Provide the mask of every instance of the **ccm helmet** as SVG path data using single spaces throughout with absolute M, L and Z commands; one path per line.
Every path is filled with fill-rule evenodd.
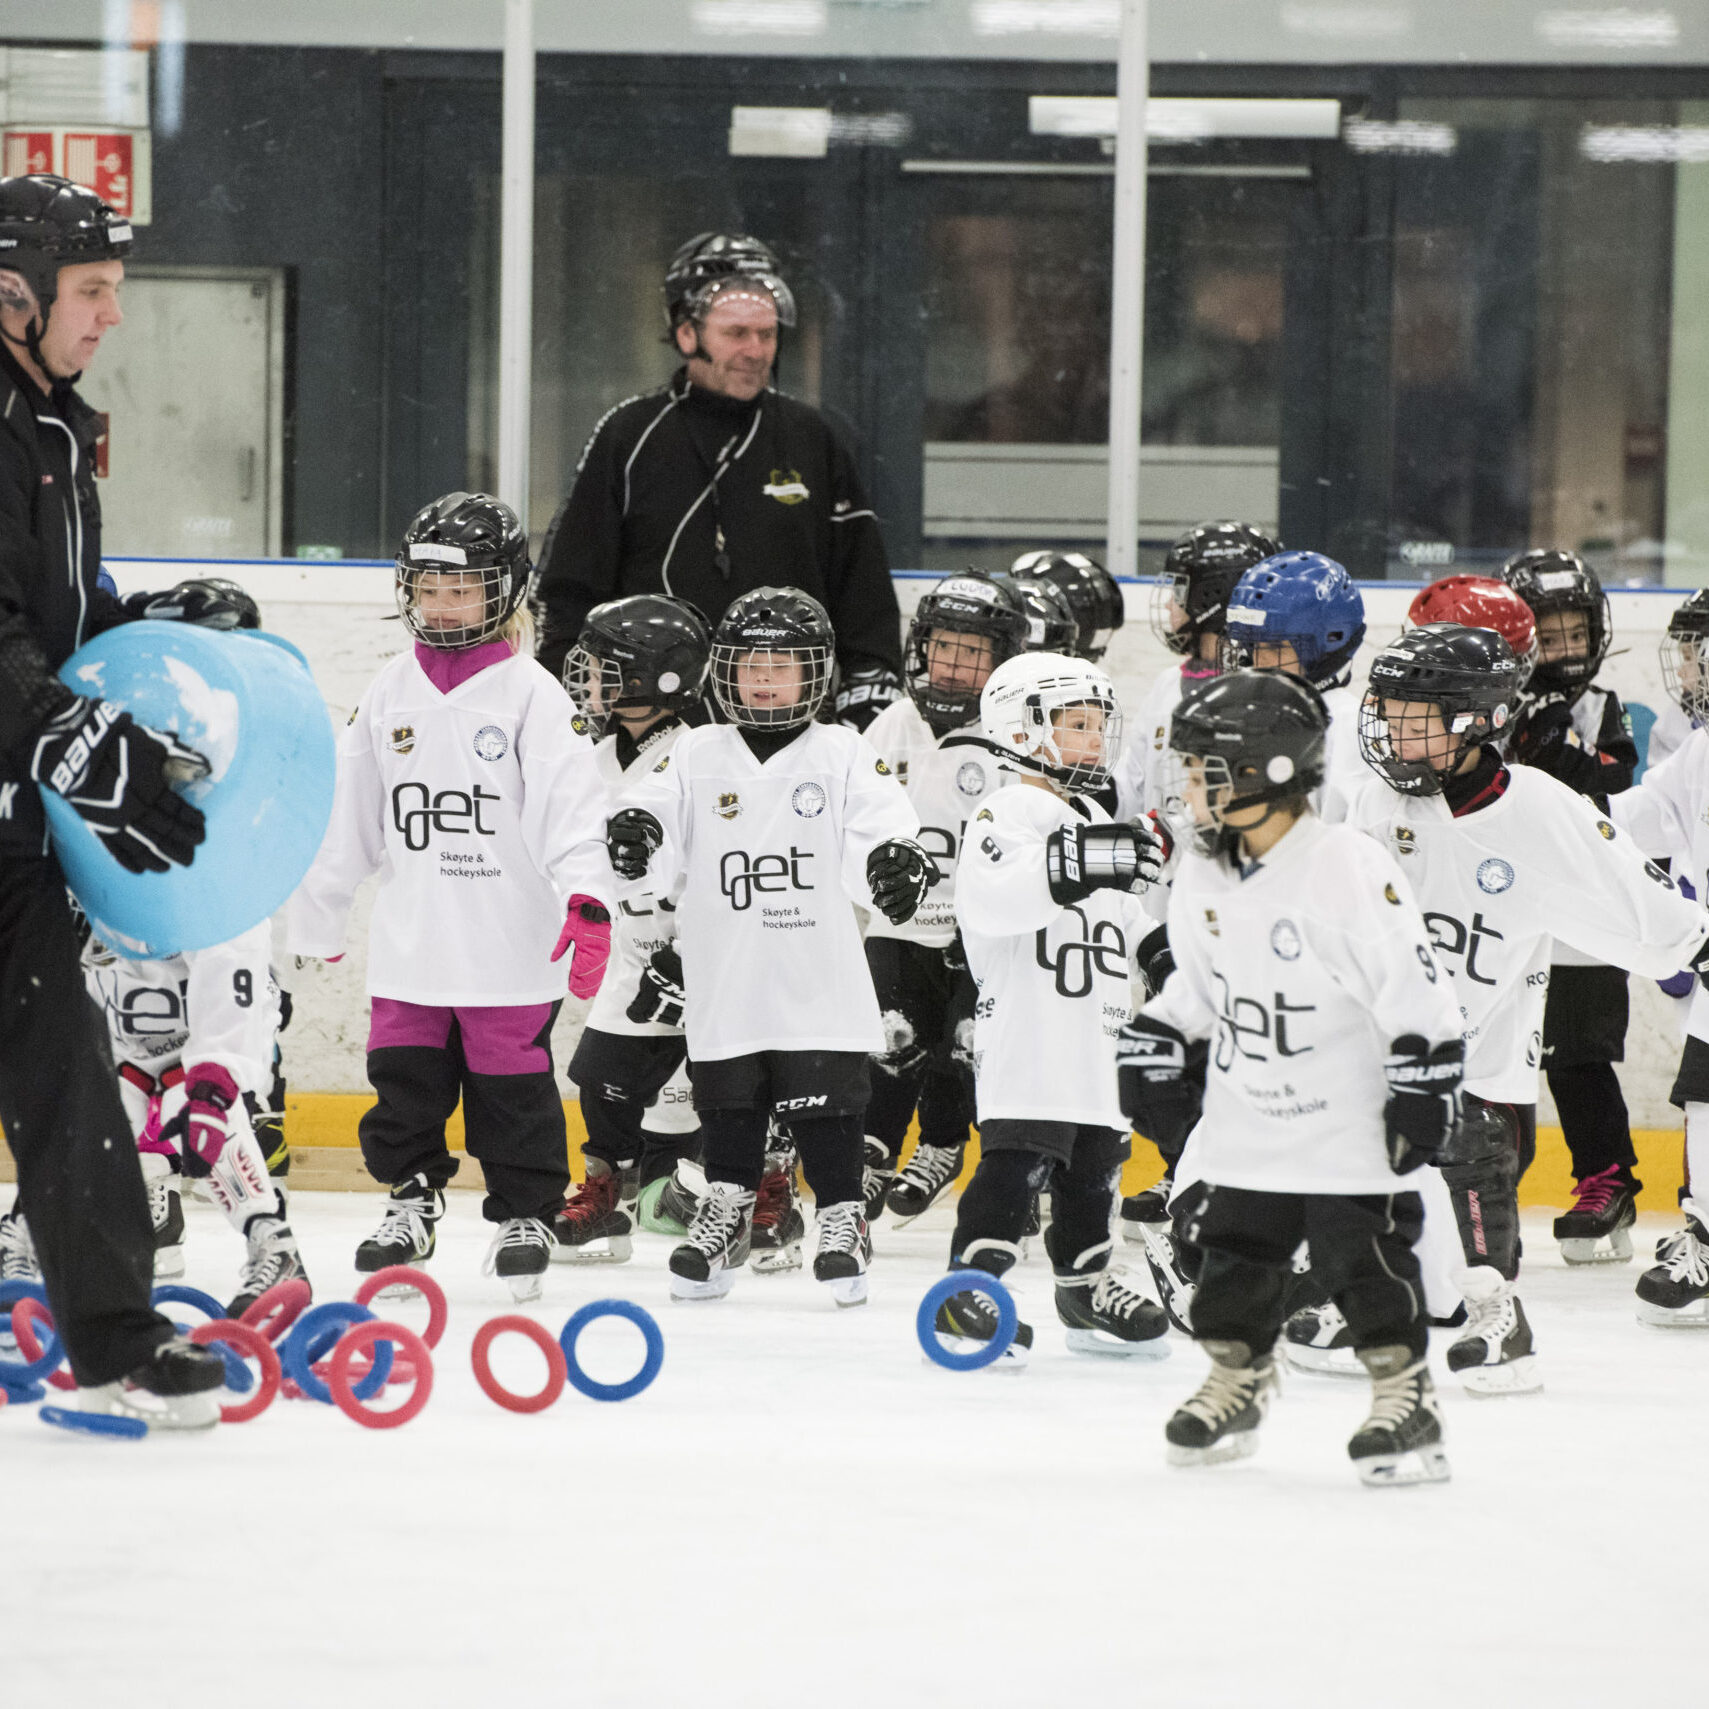
M 1660 646 L 1660 658 L 1667 691 L 1684 712 L 1696 723 L 1709 721 L 1709 590 L 1699 590 L 1674 612 Z
M 786 730 L 806 726 L 818 714 L 830 690 L 834 661 L 834 633 L 828 614 L 817 600 L 797 589 L 764 587 L 736 598 L 714 629 L 710 651 L 712 696 L 731 724 L 754 730 Z
M 60 267 L 96 261 L 125 259 L 132 247 L 131 223 L 89 189 L 57 175 L 37 174 L 0 179 L 0 270 L 18 272 L 33 292 L 39 312 L 26 331 L 23 343 L 35 364 L 42 364 L 40 340 L 57 296 Z
M 704 232 L 680 246 L 667 267 L 663 288 L 667 335 L 684 323 L 701 321 L 721 289 L 733 282 L 745 282 L 773 300 L 781 329 L 796 325 L 796 306 L 792 292 L 781 276 L 776 256 L 767 245 L 748 235 Z
M 1180 536 L 1170 549 L 1153 590 L 1150 616 L 1153 633 L 1173 652 L 1190 658 L 1199 656 L 1201 635 L 1223 633 L 1225 602 L 1245 570 L 1283 551 L 1278 541 L 1255 527 L 1235 521 L 1200 524 Z
M 1513 588 L 1494 578 L 1455 574 L 1432 583 L 1415 597 L 1407 613 L 1409 625 L 1449 622 L 1467 627 L 1493 629 L 1506 639 L 1520 668 L 1519 689 L 1523 693 L 1534 667 L 1537 652 L 1536 625 L 1531 609 Z
M 1352 660 L 1366 632 L 1362 595 L 1343 565 L 1314 551 L 1283 552 L 1244 571 L 1228 598 L 1223 649 L 1224 669 L 1251 667 L 1259 646 L 1292 646 L 1298 665 L 1292 672 L 1321 690 L 1342 684 L 1350 674 Z
M 1017 576 L 1007 571 L 993 572 L 993 579 L 1010 589 L 1018 601 L 1025 615 L 1027 628 L 1026 650 L 1074 655 L 1079 627 L 1070 607 L 1053 585 L 1033 576 Z
M 1323 780 L 1329 715 L 1322 697 L 1312 685 L 1290 674 L 1236 668 L 1187 687 L 1171 718 L 1163 812 L 1179 836 L 1190 839 L 1199 852 L 1210 858 L 1238 859 L 1240 833 L 1266 821 L 1268 813 L 1243 828 L 1225 823 L 1230 809 L 1292 805 L 1304 801 Z
M 1419 796 L 1440 793 L 1470 748 L 1500 733 L 1518 700 L 1519 667 L 1506 640 L 1495 630 L 1439 622 L 1407 630 L 1374 658 L 1360 714 L 1359 739 L 1362 757 L 1399 793 Z M 1409 733 L 1394 727 L 1387 708 L 1398 703 L 1423 704 L 1438 710 L 1443 733 L 1450 739 L 1443 753 L 1404 758 L 1401 751 Z
M 396 597 L 401 618 L 411 633 L 424 644 L 449 651 L 468 647 L 497 637 L 528 594 L 532 570 L 526 533 L 512 508 L 488 494 L 454 492 L 430 503 L 410 522 L 397 555 Z M 454 625 L 435 620 L 423 608 L 423 592 L 443 591 L 447 587 L 476 585 L 484 596 L 480 613 Z
M 1028 651 L 1006 662 L 991 673 L 980 698 L 981 733 L 1001 754 L 1006 765 L 1040 774 L 1074 792 L 1096 791 L 1108 782 L 1121 746 L 1122 714 L 1110 677 L 1096 664 L 1061 654 Z M 1089 710 L 1097 716 L 1079 721 L 1081 728 L 1101 731 L 1096 757 L 1065 757 L 1061 742 L 1071 714 Z
M 1100 662 L 1115 632 L 1125 622 L 1125 608 L 1119 583 L 1100 563 L 1084 554 L 1070 551 L 1040 550 L 1023 554 L 1015 559 L 1008 573 L 1017 578 L 1030 578 L 1043 582 L 1055 590 L 1069 608 L 1077 623 L 1077 638 L 1073 651 L 1080 657 Z
M 973 571 L 941 581 L 920 600 L 907 635 L 904 658 L 904 677 L 908 694 L 932 731 L 941 736 L 978 718 L 981 691 L 992 669 L 1025 650 L 1028 634 L 1028 616 L 1012 586 Z
M 1531 672 L 1530 690 L 1534 695 L 1574 691 L 1590 683 L 1606 657 L 1612 635 L 1608 600 L 1595 573 L 1577 553 L 1539 548 L 1519 554 L 1505 562 L 1501 577 L 1528 605 L 1538 623 L 1539 657 Z M 1550 616 L 1580 612 L 1586 621 L 1586 651 L 1582 657 L 1545 660 L 1540 649 L 1548 636 Z
M 627 707 L 680 711 L 700 700 L 708 668 L 710 643 L 705 620 L 687 603 L 661 595 L 641 594 L 601 604 L 588 613 L 576 645 L 564 659 L 563 684 L 596 740 L 608 732 L 616 709 Z

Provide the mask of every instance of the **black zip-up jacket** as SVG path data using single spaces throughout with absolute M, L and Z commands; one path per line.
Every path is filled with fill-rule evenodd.
M 539 589 L 545 620 L 538 660 L 556 676 L 590 609 L 608 600 L 640 593 L 667 593 L 693 602 L 714 625 L 737 596 L 758 586 L 794 586 L 820 600 L 831 617 L 844 672 L 873 664 L 900 671 L 900 618 L 880 530 L 848 450 L 819 411 L 772 389 L 745 403 L 691 385 L 681 368 L 666 387 L 615 406 L 597 425 L 582 455 L 572 488 L 551 525 L 541 551 Z
M 99 435 L 98 419 L 67 382 L 45 395 L 0 345 L 0 858 L 44 852 L 46 831 L 39 795 L 27 769 L 41 725 L 75 698 L 53 672 L 92 635 L 130 619 L 117 600 L 97 586 L 101 545 L 100 508 L 95 485 L 94 448 Z

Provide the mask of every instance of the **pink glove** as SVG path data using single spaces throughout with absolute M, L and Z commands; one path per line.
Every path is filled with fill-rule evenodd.
M 183 1076 L 188 1100 L 184 1110 L 169 1126 L 178 1128 L 187 1173 L 198 1176 L 209 1172 L 220 1157 L 229 1137 L 227 1115 L 239 1097 L 238 1089 L 228 1070 L 216 1064 L 204 1063 L 189 1068 Z
M 569 972 L 568 988 L 571 995 L 579 999 L 591 998 L 599 990 L 609 958 L 611 929 L 609 912 L 595 898 L 579 893 L 569 899 L 566 921 L 551 957 L 552 962 L 560 960 L 573 943 L 575 951 Z

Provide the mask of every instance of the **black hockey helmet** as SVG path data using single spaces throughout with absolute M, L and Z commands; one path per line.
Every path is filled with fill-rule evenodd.
M 1533 696 L 1577 690 L 1589 684 L 1605 659 L 1612 637 L 1608 599 L 1595 573 L 1579 554 L 1562 550 L 1534 549 L 1510 557 L 1502 567 L 1501 578 L 1524 600 L 1537 620 L 1539 657 L 1530 674 L 1529 691 Z M 1583 658 L 1547 660 L 1541 655 L 1549 640 L 1544 619 L 1552 614 L 1583 613 L 1587 626 L 1587 649 Z
M 1224 823 L 1228 810 L 1268 804 L 1273 808 L 1302 802 L 1323 781 L 1329 713 L 1321 694 L 1304 680 L 1281 672 L 1234 669 L 1187 686 L 1171 718 L 1164 812 L 1180 836 L 1188 837 L 1205 856 L 1236 859 L 1242 829 Z
M 1696 592 L 1672 614 L 1659 650 L 1665 685 L 1670 696 L 1694 722 L 1709 721 L 1709 588 Z
M 974 570 L 941 581 L 921 599 L 909 627 L 905 645 L 903 672 L 907 693 L 933 732 L 941 736 L 978 718 L 981 692 L 992 669 L 1027 649 L 1028 616 L 1013 585 Z M 958 649 L 952 658 L 932 646 L 933 635 L 939 633 L 983 637 L 989 648 Z M 933 680 L 933 665 L 953 679 L 949 687 Z
M 1077 622 L 1076 655 L 1096 662 L 1101 660 L 1115 632 L 1124 625 L 1125 611 L 1121 589 L 1115 578 L 1096 560 L 1074 551 L 1041 550 L 1021 554 L 1010 567 L 1010 575 L 1040 580 L 1055 589 L 1070 609 Z
M 1462 761 L 1467 749 L 1497 735 L 1506 724 L 1517 700 L 1520 666 L 1506 640 L 1494 630 L 1437 621 L 1407 630 L 1375 656 L 1360 713 L 1359 740 L 1363 757 L 1396 792 L 1411 795 L 1438 794 Z M 1400 753 L 1401 734 L 1392 731 L 1384 707 L 1391 702 L 1428 704 L 1437 707 L 1445 733 L 1454 739 L 1444 755 L 1405 760 Z
M 716 625 L 711 640 L 711 683 L 714 700 L 730 723 L 743 728 L 779 730 L 805 726 L 818 714 L 830 690 L 834 663 L 834 632 L 827 611 L 817 600 L 796 588 L 762 587 L 737 597 Z M 786 702 L 775 698 L 781 689 L 797 689 L 795 697 Z
M 125 259 L 132 247 L 132 224 L 92 191 L 65 178 L 44 173 L 0 179 L 0 271 L 11 270 L 21 275 L 34 294 L 39 311 L 23 340 L 33 360 L 41 364 L 40 340 L 57 296 L 60 267 L 97 261 Z
M 614 711 L 623 707 L 682 710 L 696 703 L 702 694 L 710 656 L 710 641 L 704 617 L 686 602 L 656 594 L 639 594 L 601 604 L 588 613 L 575 646 L 565 658 L 563 684 L 596 739 L 608 733 Z
M 397 555 L 396 594 L 400 615 L 413 636 L 430 646 L 451 651 L 496 638 L 528 594 L 532 570 L 526 533 L 514 510 L 488 494 L 453 492 L 425 506 L 408 525 Z M 420 607 L 425 577 L 459 576 L 478 578 L 485 597 L 481 618 L 454 626 L 428 623 Z
M 1008 588 L 1016 598 L 1026 616 L 1027 628 L 1026 651 L 1043 651 L 1075 657 L 1078 626 L 1072 609 L 1053 585 L 1033 576 L 1019 576 L 1009 571 L 992 572 L 992 579 Z
M 1280 542 L 1252 525 L 1231 521 L 1204 523 L 1186 531 L 1171 546 L 1153 591 L 1150 617 L 1154 635 L 1174 652 L 1185 657 L 1198 657 L 1200 636 L 1224 632 L 1226 601 L 1245 570 L 1283 551 Z
M 796 323 L 796 300 L 781 274 L 774 251 L 758 239 L 745 235 L 704 231 L 680 246 L 668 264 L 663 287 L 667 337 L 681 324 L 701 321 L 721 287 L 734 280 L 745 280 L 769 295 L 776 306 L 779 328 L 793 328 Z
M 221 603 L 227 608 L 212 619 L 202 618 L 203 626 L 226 630 L 235 629 L 252 630 L 261 628 L 260 608 L 253 596 L 237 582 L 224 577 L 202 577 L 188 579 L 175 585 L 171 592 L 172 596 L 201 595 Z

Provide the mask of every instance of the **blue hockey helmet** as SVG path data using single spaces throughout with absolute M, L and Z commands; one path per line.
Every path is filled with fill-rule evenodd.
M 1345 567 L 1324 555 L 1309 551 L 1287 551 L 1268 558 L 1243 572 L 1227 603 L 1223 668 L 1253 667 L 1258 646 L 1291 645 L 1299 663 L 1294 673 L 1320 689 L 1338 685 L 1349 676 L 1352 660 L 1367 631 L 1362 596 Z

